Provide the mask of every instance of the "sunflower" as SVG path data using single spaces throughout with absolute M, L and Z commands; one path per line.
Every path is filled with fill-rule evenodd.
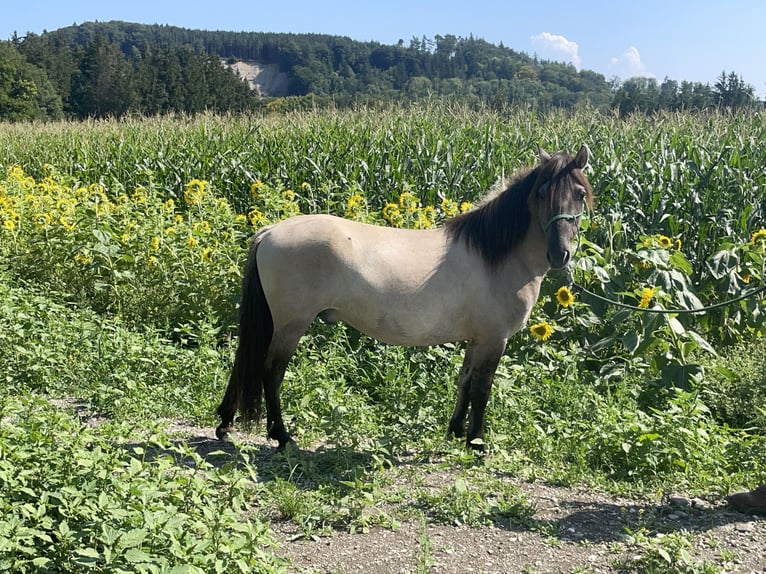
M 574 295 L 567 286 L 562 286 L 557 290 L 556 294 L 556 298 L 558 302 L 562 307 L 566 308 L 574 303 Z
M 364 196 L 359 193 L 354 193 L 349 199 L 346 206 L 345 215 L 346 218 L 353 219 L 358 217 L 362 214 L 366 207 L 366 202 Z
M 543 321 L 543 322 L 531 325 L 530 330 L 531 334 L 538 340 L 545 341 L 550 338 L 553 332 L 552 326 L 547 322 Z
M 641 293 L 641 298 L 638 307 L 644 309 L 648 308 L 655 294 L 655 288 L 646 288 L 643 289 Z
M 441 202 L 441 209 L 445 216 L 449 217 L 453 217 L 459 213 L 459 206 L 457 202 L 452 199 L 445 197 Z
M 385 220 L 389 222 L 392 226 L 399 227 L 403 224 L 403 217 L 400 210 L 398 205 L 394 203 L 389 203 L 382 209 L 382 215 Z
M 184 193 L 184 202 L 190 205 L 200 205 L 204 199 L 208 186 L 208 182 L 204 180 L 192 179 L 186 186 Z
M 762 228 L 752 234 L 750 241 L 750 245 L 755 245 L 759 240 L 766 239 L 766 229 Z
M 662 248 L 666 249 L 670 249 L 672 245 L 672 240 L 668 237 L 664 235 L 658 235 L 657 238 L 658 243 Z
M 263 186 L 264 184 L 259 180 L 254 181 L 250 186 L 250 193 L 253 198 L 256 199 L 258 198 L 260 194 L 260 190 Z

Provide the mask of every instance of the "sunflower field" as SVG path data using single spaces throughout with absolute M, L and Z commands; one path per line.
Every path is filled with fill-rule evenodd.
M 528 326 L 511 341 L 499 368 L 488 411 L 486 464 L 534 481 L 535 475 L 641 494 L 666 489 L 721 493 L 766 481 L 766 343 L 763 338 L 766 249 L 766 121 L 761 113 L 664 114 L 621 119 L 585 109 L 572 113 L 489 112 L 431 105 L 402 109 L 253 116 L 206 116 L 1 126 L 0 133 L 0 547 L 0 565 L 21 572 L 38 568 L 109 571 L 280 571 L 286 567 L 270 550 L 269 524 L 285 481 L 258 481 L 265 470 L 244 462 L 214 465 L 164 428 L 169 420 L 212 428 L 235 350 L 237 302 L 249 240 L 258 228 L 300 213 L 328 213 L 381 225 L 428 229 L 473 206 L 498 179 L 536 161 L 538 144 L 548 151 L 592 149 L 587 175 L 595 191 L 596 207 L 583 221 L 570 273 L 550 272 Z M 284 412 L 299 444 L 321 443 L 335 449 L 331 473 L 342 478 L 335 486 L 305 487 L 317 507 L 290 515 L 308 533 L 340 525 L 353 529 L 392 522 L 392 517 L 368 512 L 378 502 L 373 485 L 401 452 L 458 452 L 444 437 L 463 353 L 460 342 L 424 350 L 387 347 L 344 327 L 317 323 L 304 339 L 284 382 Z M 296 466 L 290 479 L 311 484 L 317 470 Z M 82 411 L 100 420 L 99 425 L 81 425 Z M 195 504 L 184 504 L 180 492 L 193 492 Z M 365 464 L 349 454 L 368 453 Z M 131 486 L 153 493 L 148 499 Z

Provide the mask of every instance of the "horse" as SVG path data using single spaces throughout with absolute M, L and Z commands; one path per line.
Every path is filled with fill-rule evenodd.
M 510 336 L 522 329 L 536 303 L 544 276 L 552 268 L 565 268 L 571 257 L 571 244 L 586 206 L 593 207 L 593 191 L 583 172 L 590 152 L 585 144 L 574 157 L 562 152 L 549 154 L 540 148 L 538 165 L 520 170 L 472 210 L 455 216 L 436 229 L 414 230 L 371 225 L 325 214 L 295 216 L 258 230 L 252 241 L 243 278 L 238 330 L 238 345 L 228 384 L 217 413 L 221 421 L 215 432 L 219 440 L 229 439 L 237 412 L 244 423 L 259 421 L 265 398 L 267 437 L 278 442 L 278 452 L 294 442 L 284 426 L 279 388 L 300 339 L 317 316 L 329 323 L 342 321 L 359 331 L 384 343 L 403 346 L 429 346 L 451 342 L 466 342 L 454 411 L 449 422 L 449 432 L 457 438 L 465 437 L 467 446 L 483 450 L 484 418 L 494 375 Z

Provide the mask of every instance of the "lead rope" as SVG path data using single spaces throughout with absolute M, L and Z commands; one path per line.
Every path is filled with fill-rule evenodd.
M 766 291 L 766 284 L 748 291 L 743 291 L 739 296 L 714 304 L 695 309 L 684 309 L 678 308 L 672 309 L 660 308 L 656 307 L 652 308 L 645 308 L 629 304 L 600 295 L 588 289 L 574 280 L 571 263 L 566 268 L 568 286 L 584 293 L 589 296 L 606 303 L 619 307 L 639 312 L 659 314 L 700 314 L 727 306 L 732 304 L 757 295 Z M 565 215 L 561 216 L 557 216 L 548 223 L 547 227 L 557 219 L 570 219 L 574 217 L 570 215 Z M 578 239 L 575 255 L 579 252 L 581 243 Z

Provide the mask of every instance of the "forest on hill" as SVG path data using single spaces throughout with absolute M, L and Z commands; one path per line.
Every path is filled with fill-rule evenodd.
M 285 110 L 330 106 L 375 105 L 435 98 L 451 99 L 473 107 L 490 106 L 499 109 L 517 105 L 535 109 L 590 107 L 617 110 L 620 114 L 715 107 L 739 108 L 761 106 L 752 87 L 734 72 L 722 71 L 714 84 L 638 77 L 620 81 L 589 70 L 578 70 L 570 64 L 548 61 L 473 37 L 442 36 L 415 38 L 392 45 L 327 35 L 192 30 L 166 25 L 148 25 L 113 21 L 88 23 L 0 41 L 0 121 L 49 120 L 67 118 L 116 117 L 133 114 L 195 113 L 206 110 L 233 112 L 262 109 Z M 241 61 L 276 67 L 288 78 L 279 94 L 260 95 L 229 64 Z

